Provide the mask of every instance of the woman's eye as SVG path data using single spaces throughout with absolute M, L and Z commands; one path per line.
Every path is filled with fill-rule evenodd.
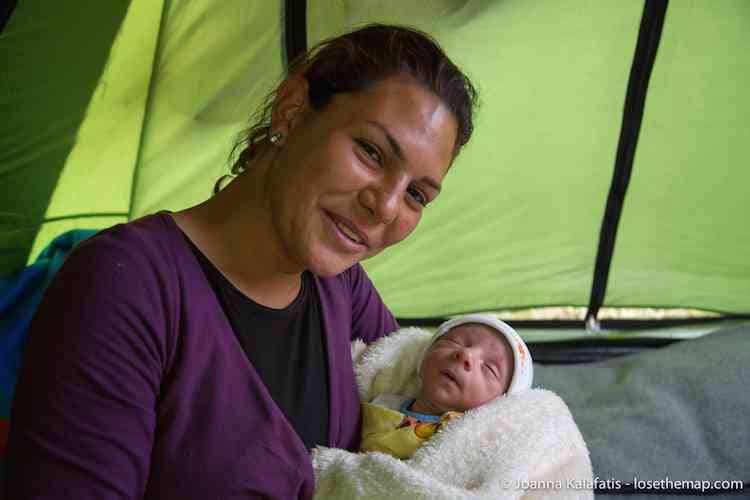
M 383 164 L 382 163 L 382 159 L 380 154 L 376 147 L 365 141 L 361 140 L 357 140 L 357 142 L 364 152 L 368 156 L 379 165 Z
M 409 187 L 406 192 L 421 205 L 426 206 L 428 201 L 425 195 L 423 194 L 417 189 L 413 187 Z

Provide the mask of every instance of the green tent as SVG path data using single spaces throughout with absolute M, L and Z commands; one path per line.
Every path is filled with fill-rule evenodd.
M 613 0 L 353 2 L 341 1 L 275 2 L 241 0 L 184 2 L 144 0 L 98 2 L 74 9 L 66 3 L 26 0 L 11 9 L 0 42 L 3 69 L 0 102 L 0 276 L 30 263 L 53 237 L 71 228 L 102 228 L 161 209 L 179 209 L 207 198 L 216 179 L 226 171 L 232 142 L 269 89 L 282 78 L 288 54 L 353 26 L 372 21 L 411 23 L 434 34 L 481 90 L 481 105 L 474 138 L 448 176 L 443 196 L 429 209 L 415 237 L 365 264 L 370 274 L 398 318 L 434 318 L 467 311 L 487 311 L 549 306 L 588 306 L 590 319 L 600 307 L 695 308 L 732 316 L 750 313 L 750 232 L 744 230 L 750 177 L 745 163 L 750 156 L 750 100 L 745 93 L 750 76 L 750 3 L 744 0 L 650 2 Z
M 114 0 L 80 3 L 23 0 L 0 8 L 0 276 L 11 276 L 29 264 L 54 237 L 72 228 L 100 229 L 163 209 L 179 210 L 209 197 L 214 182 L 227 171 L 232 144 L 268 91 L 283 78 L 287 60 L 319 40 L 371 21 L 411 24 L 432 33 L 477 85 L 482 99 L 474 136 L 446 178 L 444 190 L 412 238 L 364 264 L 385 300 L 403 324 L 433 324 L 447 316 L 472 311 L 507 311 L 549 307 L 576 307 L 572 316 L 517 322 L 527 339 L 692 336 L 750 318 L 750 239 L 746 219 L 750 214 L 750 93 L 750 2 L 746 0 L 329 0 L 300 1 L 224 0 Z M 692 309 L 712 313 L 710 318 L 663 321 L 602 320 L 602 308 Z M 628 326 L 649 327 L 645 333 L 634 333 Z M 735 456 L 750 461 L 750 449 Z

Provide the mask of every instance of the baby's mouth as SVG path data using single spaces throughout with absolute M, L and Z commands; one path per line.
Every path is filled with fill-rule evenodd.
M 447 378 L 457 386 L 460 387 L 459 381 L 458 380 L 452 372 L 448 370 L 443 370 L 439 373 L 445 377 Z

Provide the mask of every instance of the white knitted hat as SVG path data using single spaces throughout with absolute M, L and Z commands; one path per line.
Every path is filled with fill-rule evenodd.
M 420 357 L 417 368 L 418 374 L 425 355 L 432 345 L 438 338 L 459 325 L 470 323 L 477 323 L 489 326 L 501 334 L 509 342 L 514 359 L 514 369 L 510 384 L 505 394 L 509 395 L 516 394 L 530 388 L 533 380 L 533 362 L 529 351 L 525 343 L 517 332 L 507 324 L 497 319 L 494 315 L 486 314 L 468 314 L 447 321 L 440 325 Z

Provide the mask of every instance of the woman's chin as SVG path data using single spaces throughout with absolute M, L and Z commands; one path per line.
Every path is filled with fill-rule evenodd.
M 346 259 L 336 256 L 330 256 L 330 257 L 318 259 L 313 259 L 308 266 L 308 270 L 315 275 L 324 278 L 332 277 L 342 273 L 359 261 L 357 259 L 351 258 Z

